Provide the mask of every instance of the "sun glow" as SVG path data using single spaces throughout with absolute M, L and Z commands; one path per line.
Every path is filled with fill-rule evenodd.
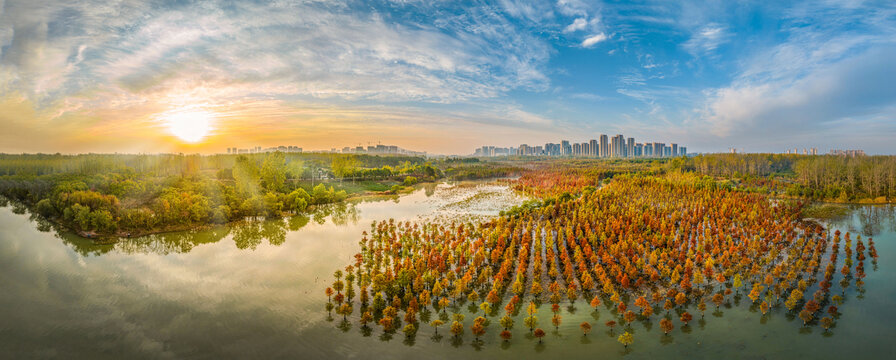
M 166 115 L 163 118 L 171 134 L 179 138 L 183 141 L 190 143 L 196 143 L 204 139 L 210 132 L 214 115 L 209 112 L 201 110 L 193 110 L 189 111 L 174 112 Z

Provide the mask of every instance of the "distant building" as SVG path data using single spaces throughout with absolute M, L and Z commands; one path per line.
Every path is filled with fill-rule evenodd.
M 865 152 L 862 150 L 846 150 L 832 149 L 830 152 L 831 155 L 854 157 L 866 156 Z
M 609 147 L 608 136 L 604 134 L 601 134 L 599 138 L 600 140 L 600 151 L 599 156 L 602 157 L 609 157 Z
M 558 143 L 547 142 L 542 146 L 531 146 L 527 144 L 521 144 L 517 147 L 503 147 L 486 145 L 475 149 L 473 156 L 487 157 L 517 155 L 522 156 L 546 156 L 557 157 L 564 156 L 587 157 L 658 157 L 686 156 L 687 152 L 685 146 L 680 146 L 676 143 L 671 143 L 669 147 L 662 143 L 657 142 L 647 143 L 636 143 L 634 137 L 625 138 L 621 133 L 609 138 L 606 134 L 601 134 L 598 139 L 592 139 L 582 143 L 562 140 Z M 375 148 L 369 145 L 368 152 L 402 153 L 412 153 L 393 146 L 379 145 Z M 363 147 L 358 147 L 356 151 L 363 151 Z M 346 152 L 350 148 L 344 148 L 342 152 Z
M 652 151 L 653 157 L 663 157 L 664 155 L 665 144 L 664 143 L 660 143 L 654 142 Z

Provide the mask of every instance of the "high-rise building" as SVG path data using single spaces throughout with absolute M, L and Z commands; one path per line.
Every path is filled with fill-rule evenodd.
M 591 156 L 599 156 L 600 151 L 599 150 L 599 146 L 597 140 L 592 139 L 589 142 L 590 153 L 588 154 Z
M 615 157 L 625 157 L 625 140 L 624 135 L 618 134 L 611 139 L 611 144 L 610 156 Z
M 671 146 L 671 156 L 678 156 L 678 144 L 676 143 L 672 143 Z
M 570 146 L 570 142 L 567 140 L 561 140 L 561 154 L 559 155 L 567 156 L 572 154 L 572 147 Z
M 603 157 L 608 157 L 609 155 L 609 149 L 608 136 L 604 134 L 601 134 L 599 138 L 600 143 L 599 152 L 598 156 Z
M 682 156 L 687 156 L 687 151 L 686 147 L 682 146 L 680 146 L 679 149 L 679 155 Z
M 664 150 L 665 146 L 664 143 L 660 143 L 654 142 L 653 145 L 652 156 L 655 157 L 663 157 L 664 155 Z
M 634 155 L 634 149 L 635 143 L 634 138 L 627 138 L 626 151 L 625 157 L 633 157 Z
M 610 138 L 610 147 L 609 156 L 612 157 L 616 157 L 618 153 L 618 139 L 615 135 L 614 137 Z

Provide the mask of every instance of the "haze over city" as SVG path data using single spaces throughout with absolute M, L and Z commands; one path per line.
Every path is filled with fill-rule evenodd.
M 724 152 L 733 147 L 749 152 L 783 152 L 793 148 L 863 149 L 870 154 L 893 153 L 892 139 L 896 131 L 896 70 L 896 7 L 892 1 L 714 2 L 652 2 L 625 4 L 573 0 L 474 2 L 411 1 L 257 2 L 80 1 L 72 2 L 10 0 L 0 3 L 0 132 L 0 152 L 184 152 L 215 153 L 231 147 L 294 145 L 309 149 L 326 149 L 382 143 L 430 153 L 469 154 L 482 145 L 509 147 L 567 140 L 577 143 L 619 133 L 646 141 L 687 144 L 689 152 Z

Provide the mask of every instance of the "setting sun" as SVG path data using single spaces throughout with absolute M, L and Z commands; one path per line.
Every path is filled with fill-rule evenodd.
M 207 111 L 197 110 L 198 111 L 175 112 L 164 116 L 163 118 L 171 134 L 188 143 L 196 143 L 204 139 L 210 131 L 214 115 Z

